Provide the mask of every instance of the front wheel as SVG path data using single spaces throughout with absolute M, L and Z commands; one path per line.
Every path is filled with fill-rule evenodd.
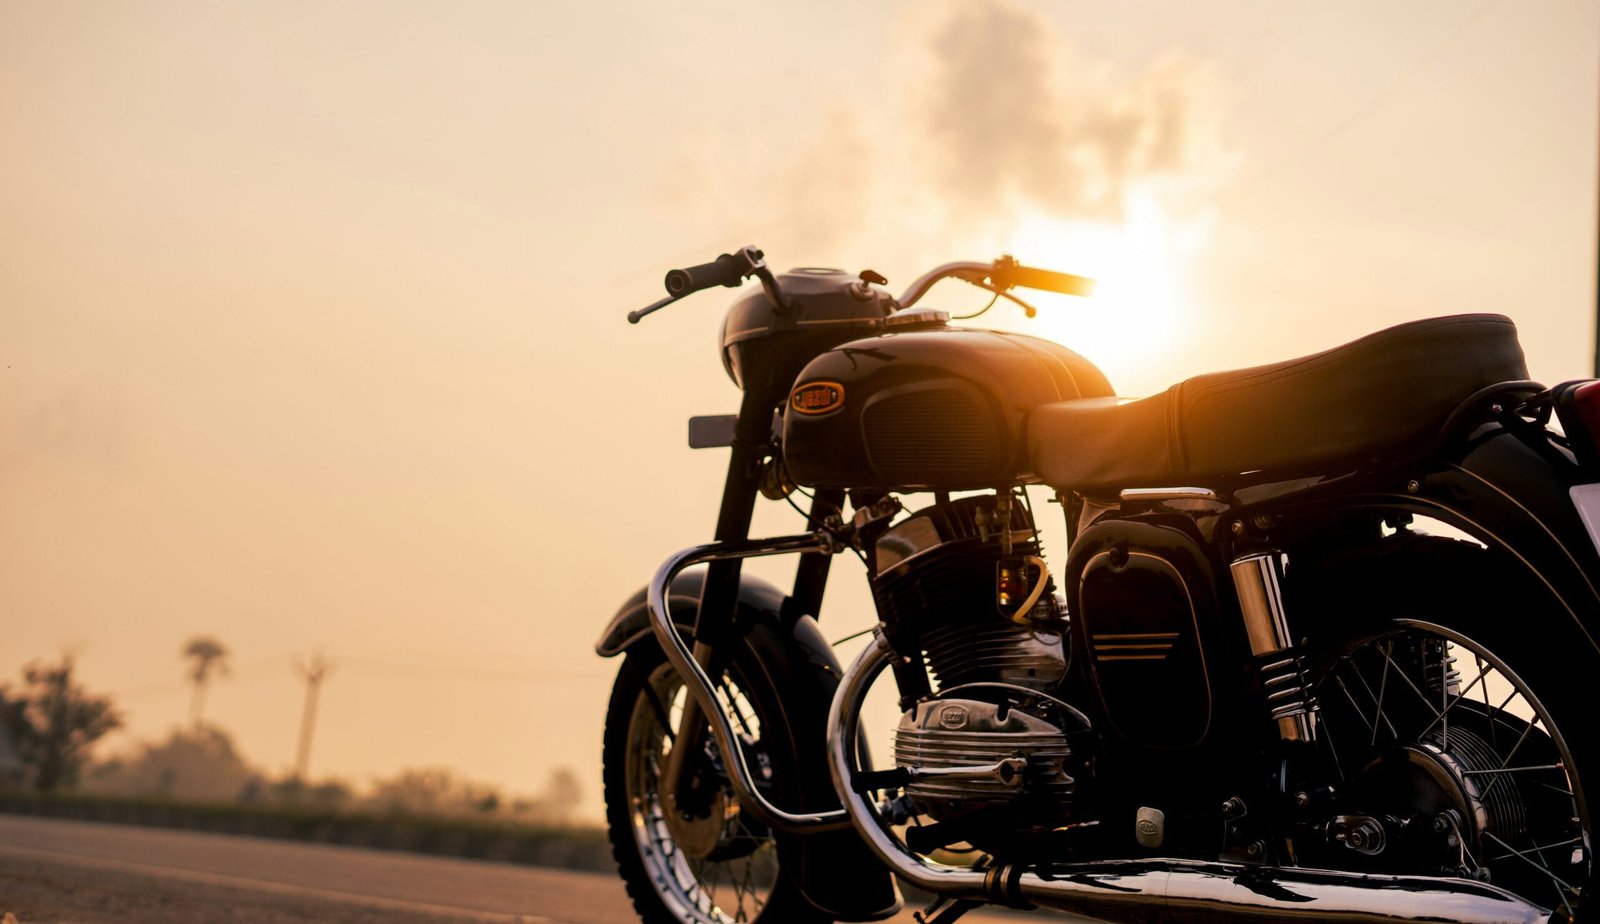
M 1557 920 L 1574 920 L 1593 869 L 1590 816 L 1584 793 L 1600 770 L 1593 738 L 1585 733 L 1591 686 L 1600 675 L 1600 656 L 1570 617 L 1527 588 L 1511 582 L 1484 551 L 1459 543 L 1420 543 L 1414 552 L 1346 571 L 1339 590 L 1324 593 L 1318 622 L 1324 642 L 1313 662 L 1314 688 L 1320 707 L 1317 747 L 1329 785 L 1327 812 L 1312 812 L 1302 830 L 1303 861 L 1365 871 L 1469 877 L 1501 886 L 1553 911 Z
M 780 861 L 778 835 L 742 815 L 708 730 L 684 744 L 694 750 L 685 758 L 684 783 L 676 794 L 662 791 L 662 772 L 671 757 L 688 693 L 678 675 L 654 644 L 647 641 L 628 653 L 614 685 L 604 732 L 603 775 L 609 835 L 614 857 L 637 912 L 646 924 L 731 924 L 735 922 L 823 922 L 831 920 L 806 903 Z M 741 645 L 719 681 L 718 696 L 736 726 L 757 783 L 783 805 L 786 776 L 795 766 L 781 699 L 750 648 Z

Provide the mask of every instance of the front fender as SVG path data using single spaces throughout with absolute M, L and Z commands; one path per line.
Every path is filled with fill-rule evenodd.
M 610 658 L 620 654 L 642 639 L 652 637 L 646 601 L 647 591 L 641 588 L 622 605 L 603 631 L 594 646 L 595 652 L 602 657 Z M 668 605 L 673 622 L 687 629 L 692 627 L 704 580 L 704 569 L 697 569 L 679 575 L 671 584 L 668 595 Z M 785 594 L 771 583 L 744 573 L 741 577 L 738 597 L 741 614 L 759 613 L 774 619 L 778 619 Z M 814 633 L 830 657 L 831 651 L 818 633 Z M 839 674 L 836 659 L 833 663 L 834 675 Z

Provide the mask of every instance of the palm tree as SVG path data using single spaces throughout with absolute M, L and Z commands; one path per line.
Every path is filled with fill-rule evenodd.
M 213 676 L 227 677 L 230 673 L 227 661 L 230 653 L 224 645 L 211 636 L 196 636 L 189 639 L 181 650 L 181 656 L 193 662 L 188 672 L 188 679 L 195 685 L 191 705 L 191 725 L 200 727 L 205 690 Z

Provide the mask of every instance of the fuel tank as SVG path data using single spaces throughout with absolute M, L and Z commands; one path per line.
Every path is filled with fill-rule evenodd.
M 891 333 L 847 342 L 813 358 L 799 373 L 784 410 L 783 453 L 790 476 L 799 484 L 813 487 L 956 490 L 996 487 L 1027 477 L 1025 426 L 1029 412 L 1040 404 L 1113 394 L 1106 377 L 1086 359 L 1058 344 L 1029 336 L 985 330 L 941 328 Z

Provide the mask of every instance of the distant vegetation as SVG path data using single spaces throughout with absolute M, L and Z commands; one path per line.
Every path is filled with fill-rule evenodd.
M 88 693 L 74 678 L 72 661 L 29 664 L 19 685 L 0 684 L 0 789 L 64 793 L 83 799 L 137 800 L 269 810 L 275 807 L 377 818 L 434 818 L 551 828 L 569 827 L 582 795 L 577 775 L 565 767 L 551 771 L 537 792 L 513 794 L 443 767 L 406 768 L 362 787 L 339 779 L 308 781 L 289 775 L 276 776 L 246 759 L 227 730 L 200 719 L 205 686 L 213 677 L 225 675 L 228 649 L 211 637 L 195 637 L 182 650 L 190 665 L 185 677 L 194 687 L 189 726 L 175 728 L 162 740 L 140 742 L 131 753 L 94 762 L 89 751 L 98 739 L 121 725 L 121 716 L 109 696 Z
M 91 746 L 100 738 L 121 725 L 122 719 L 109 697 L 90 694 L 73 679 L 73 661 L 66 656 L 58 663 L 32 662 L 24 668 L 22 685 L 0 684 L 0 782 L 31 786 L 43 792 L 74 784 L 87 763 Z

